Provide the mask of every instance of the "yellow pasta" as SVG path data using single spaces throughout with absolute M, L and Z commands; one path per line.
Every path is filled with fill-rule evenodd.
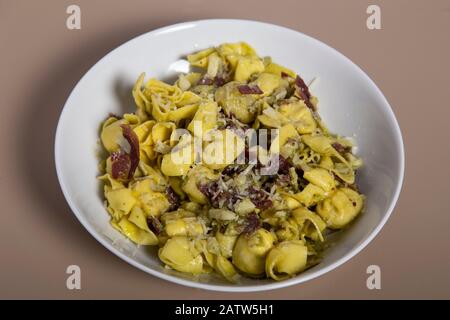
M 273 93 L 275 89 L 279 87 L 281 79 L 280 76 L 275 75 L 271 73 L 262 72 L 255 81 L 255 83 L 263 92 L 263 94 L 267 96 Z
M 118 221 L 123 215 L 128 215 L 135 204 L 137 200 L 134 198 L 130 189 L 124 188 L 112 190 L 108 187 L 105 187 L 105 197 L 108 203 L 108 208 L 113 215 Z
M 226 234 L 219 232 L 217 232 L 215 237 L 219 246 L 220 251 L 221 255 L 227 258 L 231 258 L 234 247 L 238 237 L 237 235 L 232 235 Z
M 326 197 L 326 192 L 321 188 L 311 183 L 310 183 L 306 185 L 306 186 L 302 191 L 292 196 L 296 199 L 306 207 L 310 207 L 316 204 L 320 201 Z
M 296 76 L 296 73 L 293 71 L 289 69 L 275 63 L 271 62 L 265 67 L 265 72 L 274 74 L 280 77 L 283 72 L 293 78 L 297 77 Z
M 353 190 L 348 188 L 340 188 L 330 197 L 318 204 L 317 209 L 318 214 L 319 214 L 331 229 L 340 229 L 344 227 L 354 219 L 361 210 L 363 205 L 363 197 Z
M 238 88 L 241 83 L 234 81 L 232 81 L 219 88 L 215 91 L 215 99 L 220 107 L 222 107 L 227 116 L 231 117 L 232 116 L 236 117 L 240 121 L 247 124 L 253 121 L 255 117 L 255 111 L 248 107 L 251 106 L 256 102 L 256 98 L 253 94 L 241 95 Z
M 231 282 L 235 282 L 235 279 L 237 275 L 237 272 L 233 264 L 227 259 L 222 256 L 218 256 L 216 261 L 215 262 L 216 265 L 215 268 L 219 274 L 220 274 L 224 277 Z
M 188 130 L 195 135 L 202 137 L 216 126 L 217 120 L 218 108 L 217 103 L 213 102 L 208 102 L 200 105 L 193 119 L 188 126 Z M 197 124 L 197 130 L 196 130 L 195 124 Z
M 279 109 L 279 113 L 288 119 L 294 126 L 300 134 L 305 134 L 312 133 L 317 129 L 317 125 L 312 115 L 311 110 L 307 107 L 303 101 L 297 101 L 295 102 L 287 103 L 280 105 Z
M 194 147 L 193 141 L 190 136 L 185 135 L 181 138 L 179 142 L 174 148 L 172 152 L 164 155 L 161 164 L 161 171 L 167 176 L 181 176 L 186 174 L 195 160 Z
M 232 259 L 233 264 L 241 271 L 249 275 L 258 276 L 264 273 L 265 267 L 265 259 L 268 252 L 273 246 L 274 240 L 274 236 L 268 231 L 264 229 L 259 229 L 250 236 L 240 235 L 233 250 Z
M 292 212 L 293 219 L 295 220 L 298 225 L 301 232 L 306 236 L 316 241 L 318 240 L 323 241 L 324 239 L 322 234 L 324 230 L 325 230 L 327 226 L 325 222 L 323 221 L 319 215 L 307 209 L 306 207 L 301 206 Z
M 133 223 L 129 221 L 126 217 L 124 217 L 117 223 L 122 233 L 129 238 L 134 242 L 140 245 L 154 245 L 158 244 L 158 240 L 156 236 L 150 231 L 146 231 L 141 229 Z
M 114 152 L 120 148 L 120 143 L 124 140 L 123 138 L 121 125 L 129 124 L 127 123 L 129 122 L 124 119 L 119 120 L 114 117 L 109 117 L 103 124 L 101 134 L 101 140 L 104 147 L 108 152 Z
M 235 72 L 234 80 L 241 82 L 244 82 L 248 80 L 252 74 L 259 73 L 264 71 L 264 65 L 261 59 L 257 57 L 243 57 L 239 59 L 238 60 L 238 61 Z
M 294 240 L 290 241 L 285 241 L 281 242 L 269 252 L 265 264 L 266 274 L 275 280 L 281 280 L 289 276 L 295 275 L 305 269 L 307 262 L 307 248 L 301 240 Z
M 236 134 L 231 130 L 226 129 L 216 131 L 213 137 L 211 142 L 205 146 L 203 153 L 203 161 L 205 165 L 214 170 L 222 169 L 229 165 L 233 163 L 236 158 L 243 152 L 245 148 L 245 144 L 243 139 Z
M 190 200 L 196 203 L 203 204 L 207 204 L 208 200 L 204 193 L 199 190 L 199 186 L 204 183 L 215 180 L 219 177 L 212 170 L 205 166 L 201 165 L 197 165 L 188 172 L 181 187 L 183 191 L 187 194 Z
M 318 101 L 301 78 L 292 70 L 258 54 L 246 42 L 226 43 L 188 55 L 187 61 L 198 70 L 180 75 L 173 85 L 154 78 L 146 79 L 145 73 L 140 74 L 131 91 L 136 105 L 136 112 L 107 117 L 101 126 L 100 141 L 106 153 L 99 165 L 106 209 L 110 216 L 112 226 L 126 238 L 138 245 L 158 246 L 158 256 L 164 267 L 195 276 L 214 272 L 231 282 L 238 282 L 241 276 L 272 279 L 278 281 L 294 276 L 319 262 L 326 244 L 328 231 L 346 228 L 363 211 L 364 198 L 356 186 L 356 172 L 364 163 L 352 151 L 353 143 L 348 139 L 330 133 L 317 113 Z
M 331 192 L 335 187 L 335 181 L 333 176 L 326 170 L 322 168 L 315 168 L 308 170 L 304 173 L 303 177 L 310 182 L 317 186 L 321 188 L 327 193 Z
M 169 239 L 161 249 L 159 249 L 158 255 L 163 262 L 168 266 L 178 271 L 185 272 L 193 274 L 201 274 L 203 271 L 203 259 L 200 252 L 193 246 L 192 241 L 188 238 L 184 236 L 176 236 Z
M 299 136 L 295 128 L 292 124 L 287 124 L 282 127 L 279 130 L 277 137 L 273 140 L 270 148 L 270 152 L 273 153 L 280 153 L 281 146 L 285 145 L 288 140 L 291 139 L 295 139 L 299 137 Z

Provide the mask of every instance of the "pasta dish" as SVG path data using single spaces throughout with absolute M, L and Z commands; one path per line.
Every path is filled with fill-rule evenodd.
M 187 56 L 192 72 L 180 75 L 173 85 L 154 79 L 145 80 L 145 73 L 138 78 L 132 91 L 136 107 L 135 112 L 109 116 L 101 126 L 100 140 L 107 154 L 100 164 L 106 208 L 111 217 L 111 225 L 137 245 L 157 246 L 159 259 L 165 267 L 193 275 L 215 272 L 229 281 L 236 282 L 241 276 L 279 280 L 293 276 L 320 262 L 328 234 L 348 226 L 363 209 L 364 198 L 356 186 L 355 173 L 363 161 L 353 154 L 353 144 L 351 140 L 329 132 L 317 111 L 318 101 L 302 78 L 293 71 L 276 63 L 270 57 L 260 57 L 247 43 L 226 43 Z

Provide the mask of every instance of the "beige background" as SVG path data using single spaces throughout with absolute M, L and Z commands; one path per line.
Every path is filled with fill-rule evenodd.
M 287 299 L 324 298 L 450 298 L 450 144 L 450 105 L 450 1 L 401 0 L 389 1 L 342 0 L 338 1 L 242 1 L 191 0 L 183 1 L 86 1 L 34 1 L 0 0 L 0 206 L 0 298 L 210 298 L 219 299 L 264 298 Z M 106 250 L 89 235 L 73 216 L 60 191 L 54 168 L 53 153 L 54 132 L 59 114 L 68 95 L 78 80 L 95 62 L 112 49 L 129 39 L 152 29 L 177 22 L 214 17 L 256 19 L 286 26 L 320 39 L 343 53 L 363 68 L 385 93 L 397 116 L 403 133 L 406 150 L 406 175 L 402 193 L 394 214 L 376 239 L 360 254 L 339 268 L 319 278 L 298 286 L 262 293 L 234 294 L 217 293 L 182 287 L 157 279 L 130 266 Z M 366 9 L 371 2 L 382 6 L 382 31 L 370 31 L 365 27 Z M 82 268 L 82 291 L 68 291 L 65 286 L 66 266 L 76 264 Z M 82 30 L 70 31 L 65 28 L 66 9 L 69 4 L 80 4 L 82 11 Z M 382 290 L 369 291 L 366 287 L 366 267 L 375 263 L 382 268 Z

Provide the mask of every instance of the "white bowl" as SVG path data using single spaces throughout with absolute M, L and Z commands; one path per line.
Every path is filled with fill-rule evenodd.
M 384 96 L 373 82 L 361 69 L 340 53 L 321 42 L 299 32 L 278 26 L 259 22 L 239 20 L 205 20 L 176 24 L 147 33 L 127 42 L 108 54 L 90 69 L 74 88 L 63 109 L 56 132 L 55 155 L 57 173 L 62 190 L 71 208 L 84 227 L 102 244 L 113 253 L 134 266 L 150 274 L 182 285 L 218 291 L 256 291 L 280 288 L 310 280 L 332 270 L 345 262 L 362 250 L 375 236 L 387 221 L 394 207 L 400 192 L 404 173 L 404 151 L 401 133 L 393 112 Z M 99 124 L 108 114 L 134 110 L 131 94 L 131 87 L 141 72 L 146 71 L 148 76 L 166 80 L 174 79 L 179 71 L 187 71 L 187 63 L 181 58 L 192 52 L 225 42 L 247 41 L 262 56 L 271 56 L 275 61 L 296 71 L 308 82 L 314 78 L 320 79 L 312 88 L 312 92 L 319 98 L 319 111 L 325 122 L 333 132 L 354 137 L 358 146 L 358 152 L 365 162 L 365 167 L 359 172 L 358 183 L 363 193 L 367 196 L 365 212 L 348 229 L 333 236 L 333 246 L 326 251 L 323 262 L 289 280 L 280 281 L 244 279 L 240 284 L 228 284 L 218 276 L 203 276 L 196 279 L 164 269 L 156 255 L 156 250 L 143 247 L 138 248 L 112 228 L 109 223 L 109 216 L 103 205 L 103 199 L 98 179 L 98 159 L 96 155 L 98 148 Z

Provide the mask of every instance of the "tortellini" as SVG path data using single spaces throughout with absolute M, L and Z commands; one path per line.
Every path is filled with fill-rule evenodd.
M 211 169 L 206 166 L 201 165 L 197 165 L 188 172 L 182 184 L 182 189 L 188 196 L 191 201 L 201 204 L 206 204 L 208 200 L 204 193 L 201 192 L 199 188 L 201 184 L 207 183 L 208 181 L 212 181 L 218 179 L 218 175 L 214 173 Z
M 121 232 L 130 239 L 137 244 L 142 245 L 154 245 L 158 244 L 158 240 L 152 231 L 148 231 L 141 229 L 133 223 L 129 221 L 126 217 L 123 217 L 117 224 Z
M 243 234 L 239 237 L 233 250 L 232 261 L 235 266 L 243 272 L 249 275 L 258 276 L 264 273 L 266 256 L 268 252 L 273 246 L 275 238 L 270 232 L 264 229 L 259 229 L 249 236 Z
M 312 114 L 311 110 L 307 107 L 303 101 L 294 101 L 296 102 L 284 103 L 279 106 L 278 112 L 289 120 L 300 134 L 305 134 L 312 133 L 316 130 L 317 126 Z
M 267 96 L 273 93 L 275 89 L 276 89 L 281 86 L 280 85 L 281 80 L 279 76 L 270 73 L 262 72 L 255 81 L 255 84 L 262 90 L 263 94 Z
M 181 176 L 187 174 L 191 166 L 195 161 L 194 143 L 192 137 L 189 135 L 183 135 L 178 144 L 174 147 L 170 153 L 163 155 L 161 165 L 161 172 L 167 176 Z
M 227 116 L 234 117 L 240 121 L 246 124 L 251 123 L 255 118 L 256 114 L 254 109 L 254 105 L 257 99 L 253 94 L 243 94 L 239 91 L 239 87 L 242 83 L 234 81 L 228 83 L 223 86 L 218 88 L 215 93 L 215 99 L 221 108 L 222 107 Z
M 184 236 L 175 236 L 169 239 L 168 239 L 164 246 L 159 250 L 158 255 L 161 260 L 168 266 L 178 271 L 185 272 L 193 274 L 199 274 L 203 273 L 204 263 L 202 256 L 200 251 L 196 249 L 192 242 L 188 237 Z
M 304 173 L 303 177 L 311 183 L 323 189 L 327 193 L 331 191 L 335 188 L 335 181 L 333 177 L 327 170 L 320 168 L 314 168 L 309 170 Z
M 321 241 L 325 240 L 324 239 L 322 234 L 328 225 L 324 222 L 319 215 L 313 212 L 302 206 L 299 207 L 292 212 L 293 219 L 297 224 L 302 234 L 316 241 L 320 240 Z
M 208 142 L 203 149 L 203 159 L 205 163 L 209 168 L 214 169 L 223 169 L 227 166 L 233 163 L 236 158 L 244 151 L 245 147 L 245 143 L 243 139 L 236 134 L 232 130 L 227 129 L 215 131 L 217 132 L 212 136 L 212 140 L 209 144 Z
M 183 236 L 195 236 L 204 234 L 205 230 L 201 222 L 194 218 L 184 218 L 186 219 L 167 220 L 165 226 L 165 230 L 168 236 L 170 237 L 182 235 Z
M 295 139 L 299 137 L 299 136 L 296 130 L 293 125 L 289 124 L 285 125 L 279 129 L 277 137 L 273 140 L 271 145 L 270 150 L 273 153 L 280 153 L 281 147 L 281 146 L 285 145 L 288 140 L 291 139 Z
M 243 276 L 254 278 L 267 278 L 279 281 L 294 276 L 319 262 L 327 245 L 328 231 L 346 228 L 363 210 L 364 198 L 356 186 L 356 172 L 364 163 L 352 152 L 353 144 L 349 139 L 331 134 L 317 113 L 318 100 L 311 93 L 302 78 L 289 68 L 276 63 L 269 57 L 261 57 L 247 42 L 226 43 L 188 55 L 187 60 L 196 70 L 179 76 L 173 85 L 154 78 L 146 79 L 144 72 L 139 76 L 131 91 L 136 105 L 135 112 L 108 116 L 101 126 L 100 140 L 105 152 L 99 165 L 106 209 L 116 230 L 137 245 L 158 246 L 158 255 L 163 267 L 195 276 L 214 272 L 234 284 Z
M 114 117 L 110 117 L 103 123 L 101 135 L 101 140 L 104 147 L 108 152 L 113 152 L 119 149 L 124 142 L 124 137 L 123 137 L 121 125 L 128 124 L 128 121 L 125 119 L 118 120 L 118 119 Z
M 354 219 L 361 210 L 363 205 L 363 197 L 355 191 L 349 188 L 340 188 L 328 198 L 324 200 L 317 205 L 317 212 L 327 224 L 328 227 L 332 229 L 341 229 Z
M 215 264 L 215 268 L 219 274 L 223 276 L 228 280 L 232 282 L 234 282 L 237 275 L 237 272 L 234 266 L 229 260 L 224 257 L 219 255 L 216 259 Z
M 234 79 L 237 81 L 241 82 L 245 82 L 249 79 L 251 75 L 256 73 L 260 73 L 264 71 L 264 66 L 263 62 L 260 58 L 256 57 L 243 57 L 239 59 L 236 67 Z
M 292 196 L 296 199 L 302 204 L 307 207 L 310 207 L 317 204 L 320 201 L 325 198 L 326 198 L 326 192 L 321 188 L 311 183 L 310 183 L 306 185 L 302 191 Z
M 105 197 L 109 204 L 108 208 L 115 217 L 119 218 L 125 215 L 128 215 L 135 204 L 137 200 L 133 196 L 131 190 L 126 188 L 116 189 L 111 189 L 107 188 L 105 191 Z
M 216 233 L 216 237 L 215 237 L 219 246 L 220 252 L 223 257 L 227 258 L 231 258 L 232 256 L 233 250 L 238 237 L 238 235 L 237 235 L 222 233 L 220 231 Z
M 271 249 L 266 258 L 265 266 L 266 274 L 275 280 L 281 280 L 286 277 L 294 275 L 306 268 L 307 262 L 307 248 L 302 240 L 293 240 L 291 241 L 285 241 L 281 242 Z
M 264 109 L 261 115 L 258 116 L 258 120 L 268 127 L 279 128 L 289 123 L 297 130 L 299 134 L 305 134 L 312 133 L 316 130 L 317 126 L 310 109 L 305 104 L 303 101 L 296 101 L 292 102 L 284 102 L 275 109 L 271 107 Z
M 215 127 L 217 122 L 218 107 L 216 102 L 208 102 L 200 105 L 193 119 L 188 126 L 188 130 L 192 132 L 195 135 L 199 135 L 202 137 Z M 197 123 L 197 127 L 195 126 Z

